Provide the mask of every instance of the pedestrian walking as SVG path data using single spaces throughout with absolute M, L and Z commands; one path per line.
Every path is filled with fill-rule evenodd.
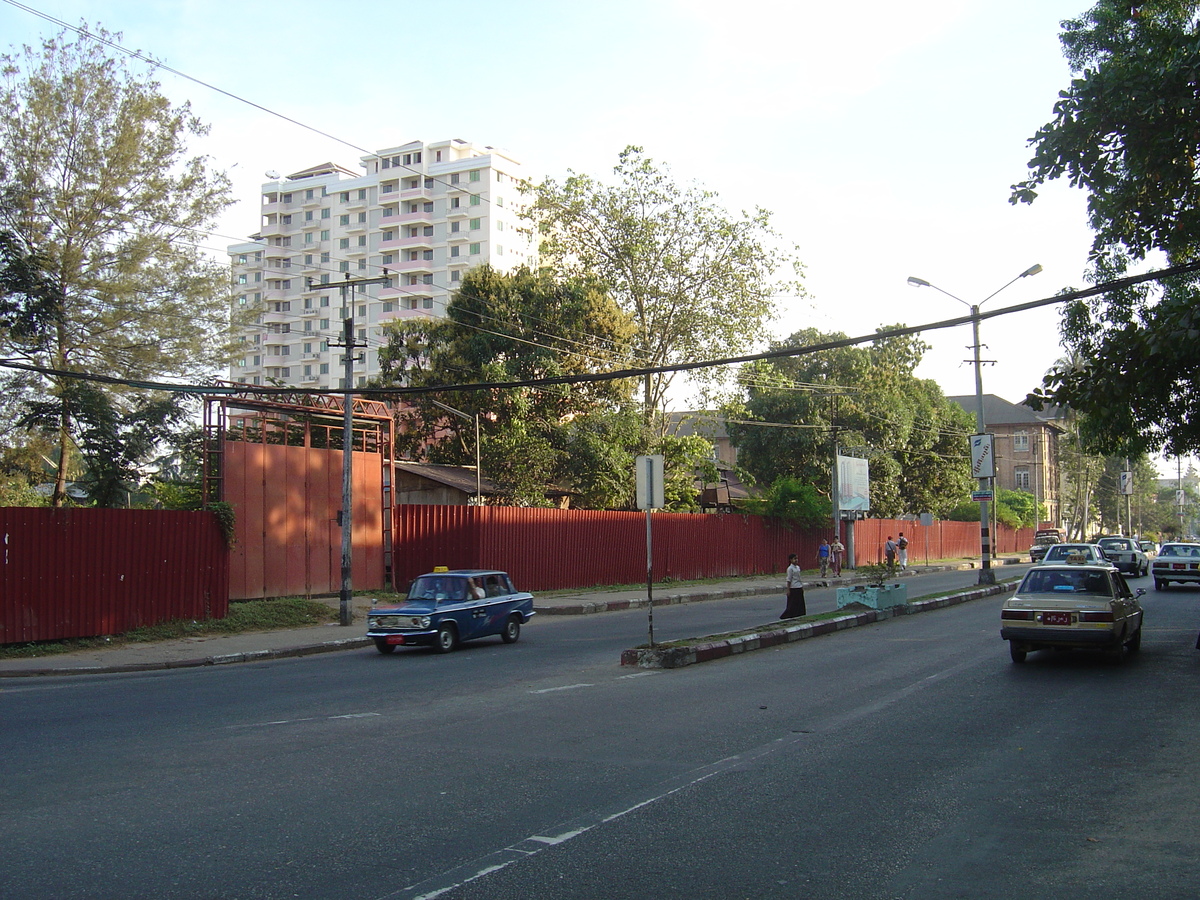
M 786 610 L 781 614 L 780 619 L 799 617 L 806 615 L 806 608 L 803 585 L 801 579 L 802 573 L 798 563 L 798 558 L 796 554 L 790 554 L 788 560 L 789 564 L 787 570 L 785 587 L 786 593 Z
M 906 570 L 908 558 L 907 551 L 909 543 L 903 532 L 899 532 L 897 543 L 898 555 L 898 559 L 901 571 Z
M 830 546 L 828 542 L 823 539 L 818 549 L 818 561 L 820 569 L 821 578 L 826 578 L 830 559 Z
M 830 546 L 830 552 L 832 564 L 833 576 L 840 577 L 845 551 L 845 547 L 840 541 L 839 537 L 835 535 Z
M 889 575 L 894 574 L 898 550 L 898 545 L 891 535 L 888 536 L 884 546 L 884 552 Z

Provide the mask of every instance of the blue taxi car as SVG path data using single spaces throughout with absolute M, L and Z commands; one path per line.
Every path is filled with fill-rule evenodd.
M 451 570 L 440 567 L 416 578 L 408 590 L 406 601 L 398 607 L 373 607 L 368 617 L 368 633 L 380 653 L 392 653 L 397 646 L 432 645 L 438 652 L 449 653 L 462 642 L 498 634 L 506 644 L 519 640 L 521 627 L 534 616 L 532 594 L 515 590 L 507 573 L 501 571 L 469 569 Z

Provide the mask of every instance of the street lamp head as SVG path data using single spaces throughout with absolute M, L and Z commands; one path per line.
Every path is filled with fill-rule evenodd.
M 1040 264 L 1035 264 L 1019 275 L 1019 277 L 1026 277 L 1038 274 L 1044 270 Z
M 932 286 L 930 283 L 923 279 L 913 276 L 908 276 L 907 282 L 909 286 L 916 286 L 918 287 L 923 286 L 927 287 Z

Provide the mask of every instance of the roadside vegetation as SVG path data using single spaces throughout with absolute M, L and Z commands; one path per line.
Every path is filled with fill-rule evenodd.
M 140 643 L 149 643 L 188 637 L 201 637 L 256 632 L 323 624 L 338 620 L 338 611 L 327 603 L 303 598 L 266 599 L 231 603 L 229 615 L 222 619 L 194 620 L 174 620 L 116 635 L 10 645 L 0 647 L 0 659 L 48 656 L 101 647 Z

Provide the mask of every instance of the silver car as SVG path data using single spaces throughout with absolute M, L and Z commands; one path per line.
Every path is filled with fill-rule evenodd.
M 1022 663 L 1029 652 L 1047 648 L 1090 648 L 1104 650 L 1116 661 L 1120 661 L 1125 651 L 1136 653 L 1140 648 L 1144 612 L 1138 599 L 1145 593 L 1144 589 L 1130 590 L 1123 576 L 1110 564 L 1042 564 L 1029 570 L 1012 598 L 1003 603 L 1001 618 L 1001 638 L 1008 641 L 1013 662 Z

